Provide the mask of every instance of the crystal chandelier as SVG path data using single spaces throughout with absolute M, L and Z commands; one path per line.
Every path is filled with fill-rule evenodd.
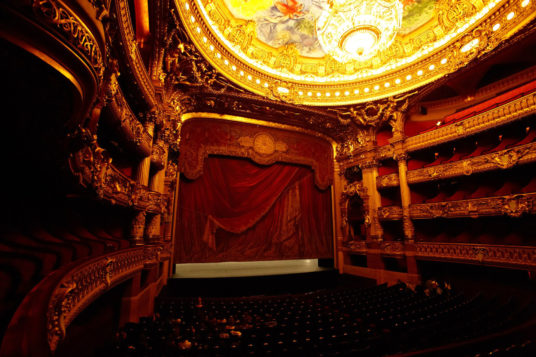
M 379 52 L 390 46 L 401 26 L 403 11 L 403 6 L 399 0 L 331 0 L 327 10 L 322 12 L 317 21 L 317 32 L 320 44 L 325 52 L 334 57 L 337 61 L 344 62 L 352 60 L 364 61 L 369 59 Z

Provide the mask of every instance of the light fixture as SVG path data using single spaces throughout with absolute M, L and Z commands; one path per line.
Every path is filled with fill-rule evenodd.
M 399 0 L 332 0 L 317 20 L 317 32 L 320 44 L 324 51 L 340 62 L 345 62 L 353 60 L 365 61 L 371 58 L 377 53 L 383 51 L 391 45 L 402 23 L 403 7 Z

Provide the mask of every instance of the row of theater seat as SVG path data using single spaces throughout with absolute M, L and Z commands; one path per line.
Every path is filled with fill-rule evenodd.
M 451 125 L 455 123 L 487 111 L 491 110 L 535 91 L 536 89 L 536 81 L 531 81 L 517 88 L 513 89 L 501 94 L 497 95 L 492 98 L 447 116 L 442 119 L 442 120 L 426 129 L 420 131 L 418 134 L 428 132 L 444 126 Z M 412 124 L 408 122 L 405 127 Z
M 531 117 L 523 121 L 514 125 L 487 133 L 480 134 L 476 137 L 471 137 L 442 145 L 433 150 L 427 149 L 426 151 L 411 153 L 407 163 L 409 170 L 413 170 L 440 165 L 484 155 L 532 143 L 536 141 L 536 125 L 533 123 L 535 119 Z M 378 172 L 380 176 L 398 172 L 398 168 L 394 162 L 389 163 L 385 161 L 384 165 L 379 167 Z
M 143 319 L 139 324 L 128 324 L 118 333 L 114 351 L 115 356 L 233 356 L 252 355 L 275 356 L 379 356 L 437 346 L 485 335 L 519 323 L 534 315 L 530 306 L 519 306 L 513 301 L 501 301 L 497 299 L 487 299 L 480 295 L 470 297 L 448 291 L 438 294 L 427 295 L 421 292 L 415 292 L 401 284 L 390 287 L 384 285 L 365 289 L 350 288 L 281 297 L 186 299 L 167 299 L 159 302 L 154 318 Z
M 512 176 L 509 181 L 502 182 L 498 180 L 486 180 L 481 178 L 469 179 L 464 179 L 464 181 L 451 185 L 440 187 L 439 189 L 420 192 L 416 189 L 411 192 L 411 200 L 412 204 L 427 203 L 432 203 L 476 199 L 528 193 L 536 192 L 536 177 L 524 176 Z
M 471 243 L 509 245 L 525 245 L 532 246 L 536 244 L 536 221 L 529 215 L 518 217 L 496 216 L 474 218 L 456 218 L 421 220 L 415 220 L 415 237 L 416 241 L 453 243 Z

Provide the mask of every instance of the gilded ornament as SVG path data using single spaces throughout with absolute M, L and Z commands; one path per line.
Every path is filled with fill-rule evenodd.
M 436 5 L 439 23 L 445 32 L 449 31 L 454 27 L 460 27 L 463 25 L 463 21 L 469 17 L 473 16 L 478 10 L 473 1 L 465 0 L 460 1 L 458 0 L 439 0 Z M 483 5 L 481 0 L 477 0 L 476 3 Z

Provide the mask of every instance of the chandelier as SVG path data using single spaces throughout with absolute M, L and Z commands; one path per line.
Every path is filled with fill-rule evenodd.
M 317 21 L 317 32 L 320 44 L 325 52 L 329 54 L 338 61 L 345 62 L 352 60 L 365 61 L 371 58 L 377 53 L 389 47 L 393 41 L 402 24 L 403 7 L 400 0 L 330 0 L 327 11 L 323 11 Z

